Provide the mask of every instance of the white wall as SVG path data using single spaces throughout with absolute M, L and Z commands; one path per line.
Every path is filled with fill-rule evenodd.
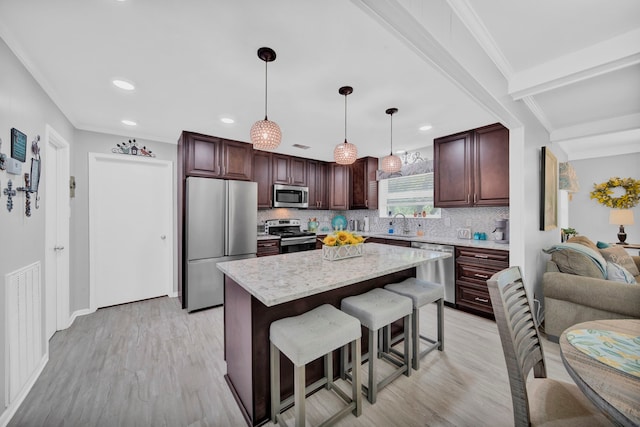
M 613 177 L 640 179 L 640 152 L 638 153 L 592 159 L 576 160 L 570 162 L 575 168 L 579 183 L 580 191 L 573 194 L 573 198 L 569 203 L 569 226 L 574 228 L 581 234 L 595 242 L 599 240 L 605 242 L 617 242 L 618 226 L 609 224 L 609 215 L 610 209 L 600 204 L 594 199 L 590 199 L 590 194 L 595 184 L 599 184 L 607 181 Z M 636 206 L 633 210 L 635 225 L 624 226 L 627 236 L 626 242 L 640 244 L 640 206 Z
M 41 136 L 41 155 L 44 151 L 45 126 L 49 123 L 73 148 L 73 128 L 71 124 L 36 82 L 4 42 L 0 38 L 0 61 L 1 67 L 0 90 L 0 136 L 2 143 L 1 151 L 9 157 L 11 148 L 10 131 L 13 126 L 27 135 L 27 160 L 23 165 L 22 173 L 29 172 L 31 159 L 31 142 L 37 135 Z M 41 262 L 43 283 L 42 296 L 47 285 L 43 280 L 46 276 L 44 259 L 45 249 L 44 245 L 45 201 L 47 194 L 46 184 L 43 177 L 40 181 L 40 209 L 35 209 L 35 197 L 32 197 L 31 217 L 25 216 L 25 195 L 21 191 L 14 199 L 14 209 L 9 213 L 6 207 L 7 197 L 0 193 L 0 282 L 4 284 L 4 275 L 36 261 Z M 5 325 L 4 290 L 0 305 L 0 419 L 4 411 L 5 393 L 4 385 L 6 373 L 4 353 L 5 345 Z M 0 188 L 5 189 L 10 178 L 13 182 L 14 188 L 24 185 L 23 177 L 9 174 L 5 171 L 0 171 Z M 43 310 L 43 331 L 45 315 Z M 44 341 L 42 348 L 46 348 Z M 44 168 L 42 172 L 44 178 Z

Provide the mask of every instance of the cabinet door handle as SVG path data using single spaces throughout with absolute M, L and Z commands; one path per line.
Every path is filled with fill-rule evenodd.
M 478 194 L 474 193 L 474 204 L 477 203 L 477 195 Z
M 274 246 L 277 244 L 275 243 L 264 243 L 259 246 L 264 247 L 269 247 Z
M 475 272 L 474 276 L 480 278 L 484 279 L 488 279 L 489 277 L 488 275 L 484 275 L 476 273 Z
M 365 199 L 365 207 L 368 207 L 368 201 L 369 200 Z
M 470 197 L 469 194 L 467 194 L 466 199 L 466 203 L 469 204 Z
M 480 302 L 484 303 L 488 303 L 489 301 L 488 299 L 476 297 L 475 296 L 474 300 Z
M 484 259 L 488 259 L 489 256 L 488 255 L 480 254 L 474 254 L 474 257 Z

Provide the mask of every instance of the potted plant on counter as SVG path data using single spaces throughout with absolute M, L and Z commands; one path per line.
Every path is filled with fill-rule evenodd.
M 323 239 L 321 240 L 323 244 L 322 251 L 323 259 L 332 261 L 336 260 L 349 258 L 353 257 L 362 256 L 364 252 L 364 244 L 365 238 L 347 231 L 338 231 L 333 234 L 328 235 Z

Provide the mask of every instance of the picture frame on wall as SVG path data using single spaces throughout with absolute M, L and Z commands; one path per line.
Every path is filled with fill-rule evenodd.
M 542 146 L 541 165 L 540 204 L 540 230 L 545 231 L 557 228 L 558 206 L 558 164 L 557 159 L 548 147 Z

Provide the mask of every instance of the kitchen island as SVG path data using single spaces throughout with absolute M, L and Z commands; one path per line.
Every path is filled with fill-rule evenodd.
M 449 254 L 366 242 L 364 256 L 335 261 L 322 260 L 322 251 L 318 250 L 218 263 L 218 267 L 225 275 L 224 318 L 224 343 L 227 372 L 225 378 L 249 425 L 256 426 L 267 422 L 270 414 L 269 367 L 269 326 L 275 320 L 300 314 L 324 304 L 331 304 L 339 308 L 341 300 L 348 296 L 360 294 L 384 285 L 401 281 L 416 274 L 415 266 L 449 256 Z M 293 365 L 281 354 L 281 397 L 285 398 L 293 394 Z M 307 365 L 307 385 L 322 377 L 322 358 Z M 334 354 L 334 376 L 338 374 L 338 355 Z M 366 334 L 363 334 L 362 348 L 367 349 Z

